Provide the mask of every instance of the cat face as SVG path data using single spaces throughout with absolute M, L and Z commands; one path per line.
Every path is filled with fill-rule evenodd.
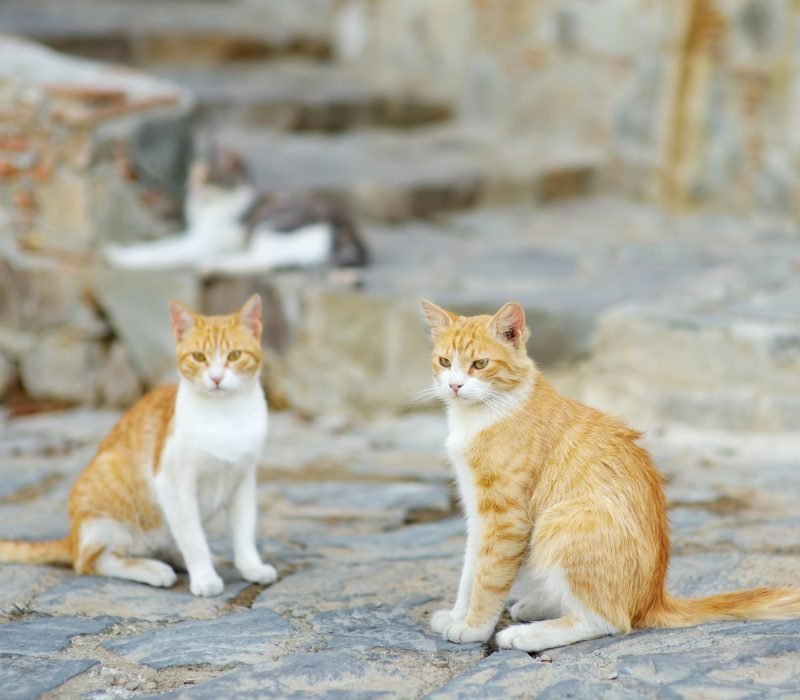
M 524 310 L 516 303 L 505 304 L 494 316 L 485 315 L 469 317 L 460 316 L 424 300 L 421 305 L 431 329 L 433 341 L 432 365 L 434 377 L 433 391 L 443 401 L 473 404 L 483 403 L 491 407 L 502 407 L 510 393 L 521 387 L 529 380 L 533 364 L 526 352 L 525 344 L 528 334 L 525 324 Z
M 174 301 L 170 304 L 173 332 L 177 341 L 176 351 L 179 373 L 198 392 L 212 396 L 229 395 L 259 379 L 262 356 L 260 340 L 262 329 L 260 296 L 254 294 L 237 313 L 221 316 L 204 316 L 193 312 Z
M 244 189 L 248 189 L 250 185 L 250 177 L 246 164 L 238 154 L 231 150 L 212 143 L 198 160 L 194 162 L 190 170 L 189 181 L 189 188 L 190 196 L 196 200 L 206 203 L 211 203 L 223 199 L 231 193 Z

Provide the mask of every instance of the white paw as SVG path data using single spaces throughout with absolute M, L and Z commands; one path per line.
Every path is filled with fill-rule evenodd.
M 214 572 L 212 571 L 198 576 L 190 575 L 190 589 L 192 593 L 197 596 L 207 597 L 219 595 L 223 591 L 224 587 L 223 580 Z
M 494 630 L 494 625 L 489 626 L 475 627 L 469 625 L 464 622 L 453 622 L 444 631 L 443 636 L 450 641 L 456 643 L 483 642 L 488 641 Z
M 510 626 L 496 635 L 496 643 L 499 648 L 508 649 L 516 649 L 529 652 L 536 651 L 540 651 L 549 647 L 546 643 L 537 643 L 530 625 L 523 625 Z
M 276 581 L 278 577 L 276 569 L 272 565 L 262 563 L 255 566 L 239 567 L 239 571 L 244 579 L 250 582 L 264 584 L 270 584 Z
M 448 627 L 455 622 L 462 620 L 464 616 L 458 616 L 455 610 L 443 609 L 433 613 L 430 624 L 433 631 L 438 634 L 443 634 Z
M 153 586 L 158 587 L 163 587 L 167 588 L 173 586 L 177 580 L 177 576 L 174 570 L 168 564 L 155 560 L 147 564 L 149 578 L 148 583 Z

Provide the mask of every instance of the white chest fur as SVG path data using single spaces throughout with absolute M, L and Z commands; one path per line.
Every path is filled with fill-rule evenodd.
M 267 405 L 261 387 L 256 381 L 249 386 L 228 396 L 208 396 L 200 394 L 184 384 L 179 387 L 176 403 L 174 430 L 170 441 L 178 451 L 202 463 L 219 463 L 231 465 L 254 463 L 260 458 L 267 435 L 268 423 Z

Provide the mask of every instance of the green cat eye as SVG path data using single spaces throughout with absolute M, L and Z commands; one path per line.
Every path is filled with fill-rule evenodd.
M 241 356 L 241 354 L 242 354 L 240 350 L 234 350 L 228 353 L 228 360 L 230 361 L 234 361 L 238 360 Z
M 473 362 L 473 367 L 478 370 L 482 370 L 486 367 L 488 363 L 488 359 L 480 359 Z
M 191 355 L 194 360 L 198 362 L 204 362 L 206 361 L 206 357 L 203 353 L 199 352 L 193 352 Z
M 446 368 L 451 366 L 451 362 L 448 359 L 444 357 L 440 357 L 439 360 L 441 366 L 446 367 Z

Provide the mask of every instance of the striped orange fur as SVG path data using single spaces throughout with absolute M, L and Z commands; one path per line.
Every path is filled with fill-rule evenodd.
M 261 361 L 261 300 L 254 295 L 238 312 L 224 316 L 201 316 L 173 301 L 171 308 L 180 384 L 157 388 L 140 399 L 111 430 L 73 486 L 69 499 L 70 535 L 62 540 L 47 542 L 0 541 L 0 561 L 8 563 L 56 564 L 71 565 L 78 574 L 97 574 L 127 578 L 157 586 L 171 586 L 176 579 L 173 569 L 155 556 L 189 569 L 193 593 L 209 596 L 222 591 L 222 582 L 213 569 L 201 524 L 223 506 L 229 505 L 238 567 L 246 579 L 269 584 L 276 576 L 273 568 L 261 562 L 255 550 L 255 460 L 260 454 L 267 428 L 266 406 L 259 380 Z M 215 438 L 211 451 L 202 442 L 205 434 Z M 251 439 L 252 447 L 244 454 L 239 447 Z M 224 452 L 227 440 L 233 448 L 231 457 Z M 244 513 L 241 525 L 236 519 L 237 509 Z M 235 418 L 238 410 L 245 418 Z
M 647 451 L 637 443 L 640 435 L 618 419 L 556 393 L 525 351 L 528 334 L 522 307 L 510 302 L 492 316 L 463 317 L 423 300 L 422 307 L 433 333 L 433 393 L 446 404 L 449 428 L 447 448 L 456 476 L 467 523 L 467 548 L 455 607 L 434 614 L 432 628 L 454 642 L 485 641 L 492 635 L 513 583 L 522 574 L 532 593 L 511 607 L 512 618 L 522 622 L 497 633 L 498 646 L 534 651 L 643 627 L 676 627 L 723 619 L 774 619 L 800 616 L 800 588 L 762 588 L 690 600 L 671 597 L 664 588 L 669 556 L 667 509 L 661 478 Z

